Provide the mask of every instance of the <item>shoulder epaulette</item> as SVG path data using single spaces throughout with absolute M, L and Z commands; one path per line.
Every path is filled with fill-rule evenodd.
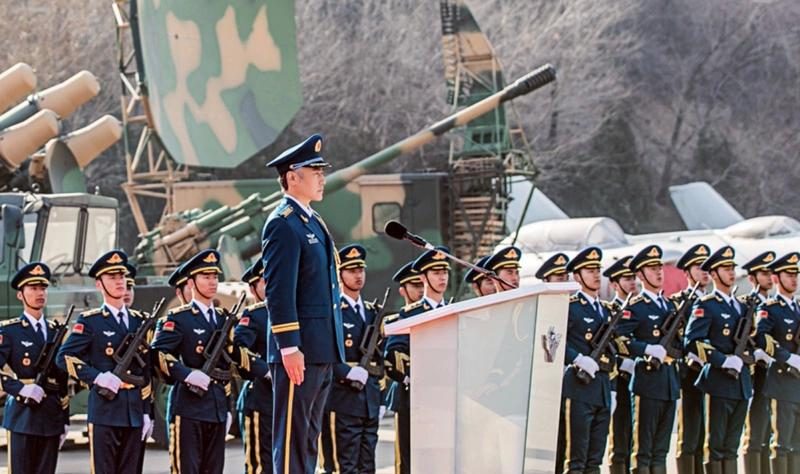
M 414 302 L 407 305 L 403 307 L 403 311 L 407 312 L 418 307 L 422 306 L 424 300 L 420 300 L 415 302 Z
M 684 298 L 685 296 L 683 292 L 684 291 L 679 291 L 669 296 L 669 299 L 674 300 L 680 300 Z
M 779 301 L 775 298 L 770 298 L 763 304 L 766 306 L 771 306 L 779 303 Z
M 82 313 L 81 315 L 84 317 L 95 316 L 95 315 L 102 314 L 103 310 L 102 307 L 100 308 L 96 308 Z
M 386 324 L 399 320 L 399 313 L 394 313 L 384 317 L 384 324 Z
M 614 302 L 610 301 L 601 300 L 601 304 L 607 309 L 612 310 L 616 308 L 616 304 Z
M 286 206 L 286 208 L 282 210 L 279 214 L 281 217 L 286 218 L 293 213 L 293 208 L 290 206 Z
M 168 314 L 174 314 L 185 311 L 191 309 L 191 304 L 189 303 L 187 304 L 181 305 L 177 307 L 173 308 L 171 308 L 168 312 Z
M 5 320 L 0 322 L 0 327 L 2 327 L 9 326 L 14 324 L 18 324 L 22 322 L 19 318 L 15 318 L 13 319 Z
M 256 303 L 246 307 L 247 312 L 248 311 L 253 311 L 262 308 L 266 307 L 266 302 L 262 301 Z
M 645 297 L 642 295 L 636 295 L 629 300 L 629 306 L 644 301 Z
M 707 295 L 705 295 L 699 299 L 704 302 L 712 300 L 717 299 L 717 295 L 715 293 L 711 293 Z
M 218 315 L 222 315 L 223 313 L 223 309 L 218 307 L 216 307 L 214 308 L 216 312 Z
M 576 294 L 574 294 L 569 297 L 569 301 L 570 303 L 577 302 L 578 300 L 578 295 Z

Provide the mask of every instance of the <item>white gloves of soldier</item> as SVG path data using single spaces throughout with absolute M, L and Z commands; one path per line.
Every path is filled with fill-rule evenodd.
M 146 441 L 152 434 L 154 427 L 154 422 L 148 414 L 143 414 L 142 435 L 142 441 Z
M 404 386 L 408 387 L 410 384 L 410 378 L 409 376 L 405 376 L 403 382 Z
M 346 376 L 346 379 L 360 382 L 362 384 L 366 385 L 368 377 L 368 373 L 364 367 L 356 366 L 351 368 Z
M 662 346 L 657 344 L 655 345 L 647 345 L 645 349 L 645 354 L 650 356 L 659 360 L 659 362 L 663 362 L 666 357 L 666 349 Z
M 184 382 L 188 384 L 202 389 L 207 391 L 211 380 L 209 376 L 203 372 L 199 370 L 194 370 L 185 378 Z
M 106 389 L 111 391 L 116 394 L 121 386 L 122 382 L 117 376 L 110 372 L 105 372 L 98 374 L 93 383 L 98 386 Z
M 756 361 L 760 361 L 765 363 L 765 364 L 769 366 L 770 365 L 774 362 L 774 358 L 773 358 L 767 354 L 764 350 L 760 349 L 756 349 L 753 354 Z
M 787 360 L 787 364 L 796 370 L 800 370 L 800 357 L 796 354 L 791 354 Z
M 722 369 L 732 369 L 740 373 L 743 365 L 743 362 L 741 358 L 735 355 L 728 355 L 725 360 L 722 364 Z
M 621 363 L 619 369 L 620 367 L 620 370 L 629 374 L 633 376 L 635 368 L 635 364 L 634 360 L 628 358 L 624 358 Z
M 225 431 L 226 437 L 229 432 L 233 421 L 232 413 L 228 412 L 226 414 L 226 424 Z
M 379 421 L 382 420 L 386 413 L 387 409 L 388 408 L 384 405 L 380 405 L 379 410 L 379 415 L 378 419 Z
M 28 398 L 33 400 L 37 403 L 41 402 L 45 394 L 44 390 L 39 386 L 35 384 L 26 384 L 19 390 L 19 396 L 24 398 Z
M 62 434 L 60 435 L 59 440 L 59 450 L 62 448 L 67 438 L 67 435 L 69 431 L 69 425 L 64 425 L 64 430 Z
M 579 355 L 574 359 L 573 363 L 576 367 L 582 370 L 594 378 L 596 373 L 599 369 L 597 362 L 589 356 Z

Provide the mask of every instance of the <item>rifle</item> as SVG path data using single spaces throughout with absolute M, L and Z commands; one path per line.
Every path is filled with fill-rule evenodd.
M 145 318 L 135 332 L 126 334 L 114 356 L 116 365 L 112 372 L 116 376 L 125 383 L 139 387 L 144 386 L 146 381 L 145 376 L 141 375 L 133 375 L 131 372 L 131 366 L 135 361 L 140 368 L 146 368 L 146 362 L 141 358 L 148 350 L 146 340 L 148 332 L 154 327 L 165 302 L 165 298 L 162 297 L 154 306 L 151 314 Z M 117 394 L 110 390 L 103 387 L 98 387 L 97 392 L 100 395 L 109 400 L 114 400 Z
M 661 328 L 664 332 L 658 344 L 665 348 L 669 358 L 676 359 L 683 357 L 683 351 L 682 346 L 676 344 L 676 340 L 687 319 L 686 315 L 689 309 L 693 306 L 697 289 L 700 286 L 698 281 L 692 288 L 690 292 L 679 307 L 670 312 Z M 649 368 L 653 370 L 658 370 L 662 363 L 656 358 L 648 356 L 646 360 Z
M 378 349 L 378 345 L 381 338 L 381 328 L 386 315 L 385 307 L 391 289 L 387 287 L 381 304 L 377 306 L 378 310 L 377 315 L 372 324 L 367 326 L 359 348 L 362 354 L 361 360 L 360 358 L 358 365 L 366 370 L 368 374 L 377 377 L 382 377 L 384 374 L 384 367 L 382 363 L 378 363 L 373 359 Z M 350 388 L 356 391 L 360 391 L 365 387 L 360 381 L 350 380 Z
M 761 300 L 756 296 L 760 290 L 760 286 L 756 286 L 754 293 L 747 296 L 747 309 L 743 317 L 739 319 L 733 339 L 735 343 L 735 348 L 733 354 L 741 358 L 744 365 L 749 365 L 755 363 L 755 359 L 752 350 L 755 345 L 752 338 L 753 320 L 753 316 L 756 308 Z M 730 369 L 726 369 L 726 373 L 734 379 L 738 379 L 740 374 L 736 370 Z
M 54 366 L 55 357 L 63 342 L 66 333 L 69 327 L 69 323 L 75 310 L 75 305 L 71 304 L 67 311 L 65 321 L 57 326 L 51 342 L 45 344 L 37 359 L 35 366 L 37 370 L 37 374 L 34 380 L 34 384 L 38 385 L 46 391 L 58 391 L 60 387 L 54 380 L 52 383 L 47 379 Z M 26 398 L 21 402 L 25 405 L 29 406 L 39 404 L 31 398 Z
M 237 316 L 242 308 L 247 294 L 244 291 L 237 302 L 230 310 L 224 313 L 225 320 L 223 324 L 222 328 L 214 331 L 203 354 L 206 360 L 200 370 L 210 378 L 224 382 L 230 381 L 231 377 L 230 369 L 221 369 L 217 367 L 221 358 L 230 366 L 233 362 L 226 352 L 226 347 L 229 341 L 229 334 L 234 325 L 238 320 Z M 187 383 L 189 391 L 201 397 L 207 390 Z
M 593 348 L 589 356 L 596 361 L 601 371 L 607 372 L 611 372 L 614 366 L 613 357 L 617 354 L 611 343 L 618 323 L 624 314 L 631 298 L 631 294 L 629 293 L 621 307 L 613 314 L 608 322 L 605 322 L 597 333 L 599 337 L 593 339 L 591 343 Z M 575 375 L 583 384 L 588 384 L 592 381 L 593 377 L 583 370 L 578 368 Z

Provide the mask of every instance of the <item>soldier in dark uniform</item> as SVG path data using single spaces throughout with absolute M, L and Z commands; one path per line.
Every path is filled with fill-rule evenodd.
M 756 340 L 757 345 L 776 361 L 769 366 L 763 392 L 770 401 L 772 427 L 771 450 L 771 474 L 787 474 L 800 472 L 800 359 L 797 335 L 800 331 L 800 313 L 795 295 L 798 287 L 798 264 L 800 260 L 800 253 L 793 252 L 776 259 L 770 265 L 776 287 L 775 297 L 759 307 Z
M 569 275 L 566 269 L 569 259 L 564 253 L 556 253 L 547 259 L 540 267 L 535 274 L 536 278 L 548 283 L 555 282 L 563 282 L 568 281 Z
M 517 247 L 513 246 L 509 246 L 500 249 L 488 258 L 486 262 L 486 268 L 495 272 L 498 277 L 513 286 L 510 286 L 502 282 L 496 282 L 499 286 L 499 291 L 506 291 L 518 287 L 520 280 L 519 269 L 521 268 L 520 261 L 522 254 L 521 250 Z
M 743 438 L 743 444 L 745 474 L 770 474 L 770 454 L 769 450 L 770 428 L 770 403 L 764 392 L 764 386 L 767 374 L 768 363 L 752 365 L 753 397 L 751 401 L 745 425 L 745 432 Z M 768 266 L 777 258 L 774 251 L 765 251 L 741 266 L 747 272 L 749 281 L 753 289 L 750 296 L 757 297 L 763 305 L 769 298 L 769 292 L 773 289 L 772 272 Z M 747 304 L 747 295 L 743 295 L 738 298 L 741 305 Z M 753 324 L 757 324 L 757 317 Z
M 705 435 L 706 439 L 705 462 L 705 472 L 709 474 L 720 474 L 737 473 L 737 452 L 752 389 L 749 367 L 743 365 L 743 360 L 733 353 L 736 345 L 734 338 L 739 320 L 745 316 L 745 307 L 738 302 L 732 293 L 736 277 L 733 247 L 723 246 L 704 261 L 702 269 L 709 272 L 714 283 L 714 291 L 703 297 L 695 304 L 686 330 L 685 347 L 699 356 L 703 364 L 696 385 L 705 395 Z
M 272 453 L 272 424 L 273 394 L 271 374 L 266 360 L 267 352 L 267 331 L 268 317 L 264 294 L 266 282 L 263 277 L 263 261 L 259 259 L 245 271 L 241 279 L 248 284 L 253 297 L 258 302 L 245 309 L 235 329 L 233 338 L 234 354 L 241 375 L 246 379 L 237 402 L 237 408 L 245 453 L 245 474 L 263 473 L 268 474 L 273 472 Z
M 398 446 L 395 454 L 400 460 L 397 472 L 404 474 L 410 473 L 410 362 L 409 335 L 392 335 L 387 339 L 386 344 L 385 356 L 387 361 L 387 374 L 398 384 L 394 387 L 392 396 L 397 399 L 391 405 L 396 406 L 397 426 L 396 434 Z M 421 299 L 404 307 L 399 314 L 399 319 L 405 319 L 445 305 L 444 296 L 448 286 L 450 266 L 446 256 L 438 250 L 446 248 L 438 247 L 436 249 L 425 251 L 414 262 L 411 269 L 418 274 L 424 285 L 424 292 Z
M 675 306 L 662 295 L 663 277 L 662 249 L 655 245 L 648 245 L 632 258 L 629 266 L 642 284 L 642 292 L 629 302 L 629 311 L 625 313 L 618 327 L 617 346 L 624 352 L 636 358 L 634 372 L 631 382 L 633 421 L 633 442 L 631 462 L 631 472 L 638 474 L 666 474 L 666 461 L 675 415 L 676 401 L 679 397 L 679 377 L 674 361 L 666 359 L 666 349 L 659 344 L 662 324 Z M 662 362 L 657 369 L 651 364 L 649 358 L 657 359 Z
M 385 408 L 381 391 L 381 381 L 358 364 L 362 356 L 360 349 L 362 341 L 367 337 L 367 330 L 377 316 L 377 311 L 373 303 L 363 301 L 361 292 L 366 282 L 365 268 L 367 252 L 361 245 L 351 244 L 340 249 L 338 253 L 342 294 L 341 302 L 346 362 L 334 365 L 334 380 L 326 410 L 327 428 L 323 430 L 323 443 L 324 465 L 330 472 L 359 474 L 375 472 L 375 452 L 378 440 L 379 421 Z M 377 362 L 382 365 L 383 361 L 381 346 Z M 363 388 L 352 385 L 357 381 Z
M 404 300 L 406 306 L 417 301 L 421 300 L 424 294 L 425 287 L 421 277 L 418 272 L 413 269 L 414 260 L 406 264 L 397 271 L 393 276 L 392 280 L 398 284 L 398 292 Z M 387 316 L 386 323 L 388 324 L 389 320 Z
M 310 208 L 311 201 L 320 201 L 323 196 L 325 180 L 323 169 L 330 166 L 319 153 L 322 149 L 322 136 L 314 135 L 289 149 L 267 165 L 277 169 L 285 197 L 267 220 L 262 235 L 262 255 L 265 271 L 267 304 L 269 317 L 268 336 L 269 360 L 273 383 L 273 463 L 276 472 L 305 474 L 313 471 L 317 461 L 317 444 L 322 425 L 324 409 L 331 386 L 333 365 L 344 361 L 340 296 L 336 261 L 338 257 L 333 240 L 322 218 Z
M 177 267 L 171 274 L 168 280 L 168 284 L 175 290 L 175 294 L 182 306 L 190 302 L 192 298 L 191 292 L 187 284 L 188 278 L 183 271 L 183 264 Z
M 613 411 L 609 433 L 609 468 L 611 474 L 621 474 L 628 473 L 631 451 L 631 394 L 629 388 L 630 381 L 634 371 L 634 359 L 618 353 L 617 360 L 618 369 L 616 377 L 612 381 L 612 388 L 615 388 L 615 396 L 616 405 Z M 614 298 L 608 304 L 609 311 L 613 313 L 619 311 L 627 298 L 634 295 L 637 289 L 635 275 L 628 266 L 633 256 L 626 256 L 617 260 L 603 272 L 614 292 Z
M 678 443 L 676 451 L 678 474 L 701 474 L 703 470 L 704 420 L 704 395 L 695 385 L 703 365 L 697 354 L 690 349 L 685 351 L 683 360 L 679 361 L 678 366 L 681 384 L 681 402 L 678 412 Z M 696 244 L 688 249 L 677 262 L 676 267 L 684 272 L 687 279 L 687 288 L 675 294 L 671 298 L 676 307 L 685 301 L 695 284 L 699 284 L 695 293 L 699 299 L 710 282 L 710 276 L 702 267 L 703 263 L 707 260 L 711 252 L 709 247 L 704 244 Z
M 32 262 L 22 267 L 12 278 L 10 285 L 23 305 L 23 315 L 5 322 L 0 327 L 0 383 L 0 387 L 7 395 L 2 425 L 7 431 L 8 473 L 55 473 L 59 448 L 65 438 L 69 423 L 69 399 L 67 393 L 67 374 L 56 367 L 47 376 L 47 383 L 42 386 L 35 383 L 38 375 L 37 359 L 48 344 L 53 343 L 58 327 L 52 322 L 46 320 L 44 313 L 47 300 L 47 291 L 50 281 L 50 270 L 43 262 Z
M 464 275 L 464 281 L 469 284 L 476 296 L 486 296 L 497 292 L 497 288 L 494 281 L 486 277 L 483 273 L 471 269 Z M 475 262 L 475 265 L 482 268 L 486 268 L 486 263 L 491 256 L 483 256 Z
M 591 343 L 592 339 L 608 319 L 609 312 L 599 299 L 602 251 L 596 247 L 589 247 L 579 252 L 568 264 L 567 270 L 573 274 L 574 279 L 582 288 L 570 298 L 565 359 L 566 370 L 563 378 L 562 395 L 561 431 L 564 436 L 564 459 L 563 472 L 568 474 L 587 473 L 599 473 L 604 454 L 610 419 L 611 395 L 609 374 L 599 369 L 598 363 L 589 355 L 593 349 Z M 580 370 L 590 376 L 590 382 L 586 384 L 578 379 L 577 374 Z
M 230 364 L 221 359 L 216 368 L 221 372 L 214 378 L 200 370 L 205 362 L 204 352 L 213 337 L 228 337 L 228 335 L 216 333 L 223 327 L 226 315 L 223 310 L 214 306 L 219 276 L 222 272 L 219 262 L 220 256 L 216 250 L 207 249 L 196 254 L 182 266 L 193 298 L 190 303 L 170 310 L 151 344 L 158 357 L 158 367 L 164 378 L 175 382 L 170 391 L 167 411 L 169 419 L 170 462 L 173 470 L 182 473 L 222 473 L 224 466 L 224 441 L 232 420 L 229 410 L 229 399 L 232 384 L 223 373 L 230 372 Z M 199 389 L 200 395 L 190 390 L 189 386 Z
M 116 366 L 115 356 L 127 334 L 134 333 L 143 322 L 143 315 L 137 311 L 126 307 L 124 301 L 126 288 L 127 256 L 122 250 L 112 250 L 98 258 L 89 270 L 89 276 L 95 278 L 96 286 L 103 296 L 103 305 L 99 308 L 81 314 L 61 348 L 57 357 L 57 364 L 73 378 L 91 387 L 88 402 L 88 415 L 91 461 L 91 470 L 95 473 L 127 473 L 138 472 L 140 468 L 139 460 L 143 447 L 144 438 L 152 431 L 152 404 L 149 363 L 144 367 L 132 366 L 133 374 L 144 376 L 146 382 L 143 387 L 127 384 L 113 373 Z M 100 387 L 115 394 L 112 400 L 99 393 Z

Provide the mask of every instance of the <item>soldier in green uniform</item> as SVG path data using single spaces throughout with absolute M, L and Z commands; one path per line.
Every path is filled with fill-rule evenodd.
M 679 361 L 678 369 L 681 381 L 681 403 L 678 410 L 678 443 L 676 451 L 677 461 L 678 474 L 699 474 L 703 473 L 704 415 L 704 404 L 703 393 L 694 385 L 703 366 L 696 353 L 686 350 L 683 360 Z M 700 283 L 695 293 L 698 297 L 702 296 L 710 281 L 709 273 L 703 270 L 702 265 L 708 258 L 710 254 L 710 248 L 704 244 L 696 244 L 688 249 L 677 262 L 677 268 L 683 271 L 687 279 L 687 287 L 683 290 L 670 297 L 677 306 L 684 302 L 694 285 Z
M 764 388 L 767 372 L 767 364 L 755 364 L 752 369 L 753 395 L 745 424 L 745 432 L 743 437 L 744 467 L 746 474 L 770 474 L 770 453 L 769 449 L 770 429 L 770 405 L 769 400 L 764 393 Z M 769 294 L 773 287 L 772 272 L 769 266 L 776 258 L 775 252 L 765 251 L 741 266 L 747 273 L 749 282 L 753 288 L 751 295 L 758 298 L 763 305 L 769 298 Z M 738 298 L 741 304 L 746 304 L 747 295 L 743 295 Z M 758 324 L 756 319 L 754 326 Z

